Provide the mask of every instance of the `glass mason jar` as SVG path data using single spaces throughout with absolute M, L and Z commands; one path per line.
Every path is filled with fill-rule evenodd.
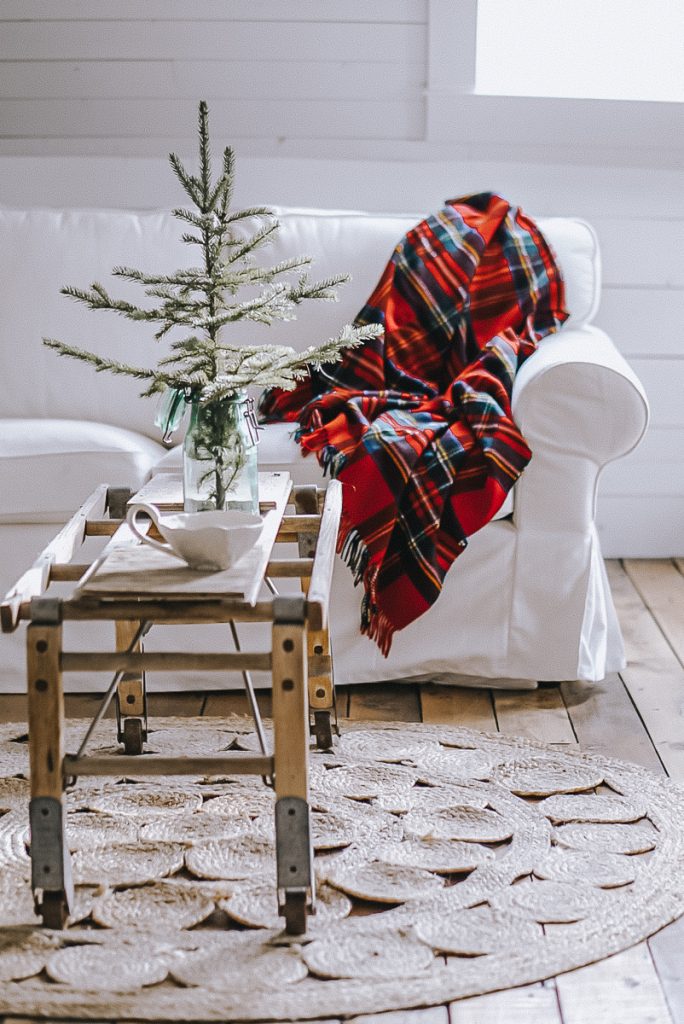
M 247 396 L 242 390 L 234 395 L 202 406 L 197 398 L 192 399 L 190 421 L 183 445 L 183 468 L 184 508 L 186 512 L 222 509 L 234 509 L 258 515 L 258 493 L 257 448 L 245 416 Z

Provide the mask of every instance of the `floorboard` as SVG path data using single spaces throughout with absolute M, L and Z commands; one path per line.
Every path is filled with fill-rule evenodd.
M 148 716 L 200 716 L 205 702 L 205 694 L 201 692 L 188 692 L 171 694 L 153 693 L 148 695 Z
M 646 608 L 640 596 L 626 572 L 619 566 L 612 566 L 610 576 L 615 602 L 623 631 L 628 664 L 621 676 L 639 712 L 669 775 L 684 782 L 684 668 L 677 658 L 650 610 Z
M 657 560 L 625 560 L 623 564 L 626 572 L 645 605 L 651 612 L 663 634 L 670 644 L 680 663 L 684 664 L 684 577 L 672 560 Z
M 420 722 L 421 714 L 418 687 L 414 684 L 383 684 L 357 686 L 350 692 L 349 711 L 349 718 L 353 720 L 368 720 Z
M 673 1024 L 673 1019 L 669 1011 L 647 943 L 641 943 L 614 956 L 557 977 L 556 982 L 563 1024 Z
M 82 718 L 87 719 L 93 717 L 100 706 L 103 694 L 99 693 L 92 693 L 88 694 L 65 694 L 65 716 L 68 718 Z M 113 701 L 108 708 L 105 717 L 112 718 L 116 715 Z
M 201 714 L 206 717 L 216 716 L 223 717 L 235 714 L 240 715 L 249 715 L 250 711 L 246 695 L 241 691 L 232 691 L 228 692 L 208 692 Z M 270 692 L 262 691 L 257 691 L 257 700 L 261 713 L 265 717 L 269 717 L 271 713 L 271 697 Z
M 509 735 L 518 735 L 541 742 L 557 744 L 567 743 L 576 744 L 576 738 L 559 686 L 544 686 L 536 690 L 520 691 L 493 691 L 494 707 L 500 731 Z
M 449 1007 L 450 1024 L 561 1024 L 562 1020 L 555 987 L 538 984 L 493 993 L 451 1003 Z
M 345 1024 L 449 1024 L 449 1013 L 446 1005 L 411 1010 L 383 1012 L 385 1013 L 363 1015 L 349 1019 Z
M 522 735 L 562 747 L 578 742 L 582 750 L 623 759 L 684 781 L 684 559 L 610 561 L 608 571 L 625 640 L 628 663 L 625 670 L 597 684 L 569 681 L 531 691 L 503 691 L 409 684 L 338 688 L 338 712 L 341 718 L 437 723 Z M 644 942 L 612 958 L 538 984 L 454 1002 L 450 1006 L 358 1017 L 355 1024 L 566 1024 L 684 1024 L 684 921 L 683 917 Z M 150 715 L 222 715 L 249 713 L 245 695 L 240 692 L 211 692 L 204 694 L 151 694 Z M 65 697 L 68 717 L 92 717 L 100 701 L 97 694 L 76 694 Z M 4 695 L 0 697 L 0 721 L 25 720 L 25 696 Z M 264 693 L 259 698 L 264 715 L 270 714 L 270 697 Z M 10 1017 L 3 1024 L 20 1024 Z
M 0 722 L 11 722 L 20 721 L 25 722 L 27 718 L 27 704 L 25 694 L 3 694 L 0 698 Z
M 675 1024 L 683 1024 L 684 1020 L 684 916 L 666 927 L 648 940 L 648 944 L 655 963 L 656 970 Z
M 337 711 L 339 718 L 349 718 L 350 691 L 350 687 L 335 687 Z
M 637 710 L 619 675 L 612 674 L 599 683 L 588 683 L 580 681 L 569 681 L 561 684 L 561 693 L 580 746 L 586 752 L 615 757 L 635 763 L 654 771 L 659 772 L 663 770 L 662 762 Z
M 491 691 L 487 690 L 427 684 L 420 687 L 420 697 L 422 721 L 426 723 L 460 726 L 487 731 L 496 731 L 497 725 L 491 695 Z

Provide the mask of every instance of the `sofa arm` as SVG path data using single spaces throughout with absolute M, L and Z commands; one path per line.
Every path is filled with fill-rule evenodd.
M 647 425 L 649 413 L 648 402 L 641 383 L 606 333 L 592 325 L 580 328 L 563 330 L 541 341 L 538 349 L 525 363 L 516 377 L 512 401 L 514 418 L 532 447 L 535 443 L 560 448 L 565 452 L 587 455 L 601 466 L 626 454 L 639 444 Z
M 581 328 L 563 330 L 541 342 L 537 351 L 525 362 L 516 378 L 513 394 L 513 414 L 533 453 L 533 458 L 516 488 L 515 519 L 517 526 L 535 521 L 537 528 L 549 530 L 568 529 L 585 530 L 594 518 L 596 490 L 600 471 L 606 464 L 630 452 L 640 441 L 647 426 L 649 415 L 648 401 L 640 382 L 608 336 L 598 328 L 587 326 Z

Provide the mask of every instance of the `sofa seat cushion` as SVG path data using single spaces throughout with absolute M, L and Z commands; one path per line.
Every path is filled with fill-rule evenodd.
M 137 487 L 144 481 L 164 450 L 161 444 L 132 431 L 97 422 L 59 419 L 0 419 L 0 522 L 59 522 L 72 514 L 99 483 L 105 482 L 115 486 Z
M 313 455 L 303 456 L 299 445 L 294 438 L 296 423 L 270 423 L 261 428 L 258 452 L 259 471 L 289 471 L 295 484 L 313 484 L 324 487 L 326 481 L 321 468 Z M 182 446 L 178 445 L 165 454 L 153 468 L 153 472 L 180 472 L 182 467 Z M 508 494 L 505 502 L 494 518 L 499 520 L 513 513 L 513 490 Z

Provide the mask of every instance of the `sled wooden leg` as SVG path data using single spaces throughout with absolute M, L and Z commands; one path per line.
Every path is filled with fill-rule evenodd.
M 43 599 L 33 601 L 32 621 L 27 630 L 28 709 L 30 776 L 30 799 L 29 810 L 31 841 L 31 866 L 32 884 L 37 910 L 47 927 L 61 929 L 65 925 L 73 903 L 73 889 L 70 858 L 65 833 L 65 805 L 63 771 L 64 743 L 63 739 L 64 705 L 60 663 L 62 635 L 59 601 Z
M 335 713 L 335 697 L 333 680 L 330 674 L 310 676 L 308 682 L 308 692 L 311 726 L 318 749 L 331 749 L 333 742 L 333 725 Z M 319 514 L 318 489 L 314 486 L 301 486 L 294 489 L 295 508 L 298 514 L 315 515 Z M 309 658 L 321 655 L 330 655 L 330 646 L 328 629 L 317 631 L 309 631 L 307 638 L 307 651 Z M 318 533 L 301 533 L 298 539 L 300 558 L 311 558 L 315 557 Z M 310 581 L 308 576 L 300 579 L 303 593 L 307 595 Z
M 309 743 L 305 601 L 302 597 L 284 597 L 274 599 L 274 620 L 272 634 L 274 754 L 276 807 L 277 882 L 280 913 L 285 917 L 285 929 L 288 934 L 300 934 L 306 931 L 307 912 L 313 905 L 314 889 L 308 794 L 308 747 Z
M 137 755 L 143 752 L 144 743 L 147 738 L 147 714 L 144 676 L 127 672 L 118 683 L 116 695 L 117 739 L 119 743 L 123 743 L 126 754 Z M 116 628 L 116 650 L 128 650 L 140 626 L 139 622 L 118 620 L 115 624 Z M 132 650 L 140 651 L 141 647 L 139 641 Z
M 309 706 L 313 722 L 313 730 L 318 749 L 331 749 L 333 745 L 333 730 L 336 726 L 335 719 L 335 697 L 334 684 L 331 673 L 322 675 L 310 676 L 308 682 Z M 308 635 L 308 652 L 310 657 L 325 655 L 330 656 L 330 646 L 328 629 L 318 631 L 310 631 Z

